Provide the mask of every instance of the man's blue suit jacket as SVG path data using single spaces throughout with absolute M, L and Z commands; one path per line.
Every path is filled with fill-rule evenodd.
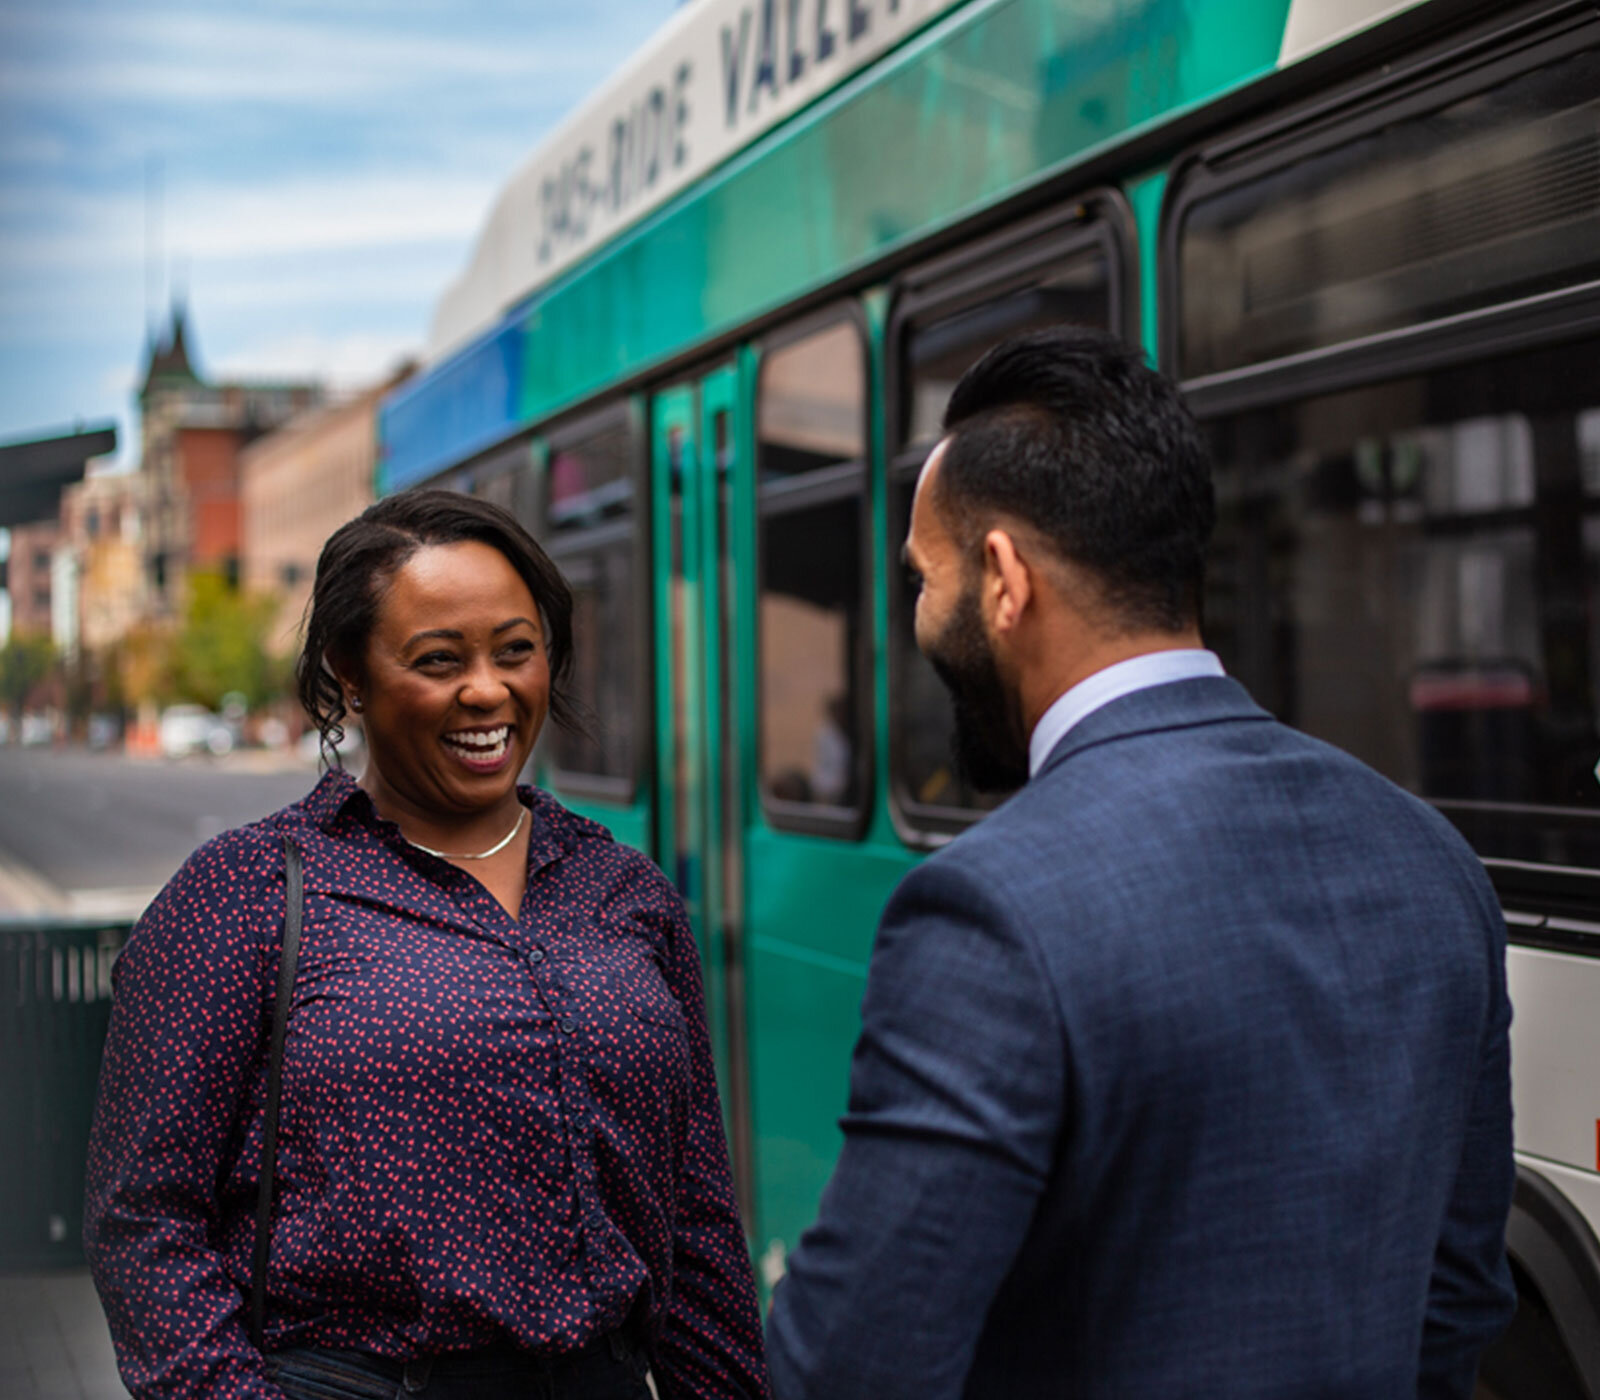
M 1481 1348 L 1506 1324 L 1515 1300 L 1502 1245 L 1513 1185 L 1503 919 L 1479 861 L 1440 815 L 1345 754 L 1273 721 L 1232 679 L 1200 678 L 1147 689 L 1112 702 L 1072 728 L 1020 794 L 907 876 L 885 911 L 872 956 L 840 1160 L 816 1221 L 793 1252 L 767 1326 L 770 1367 L 778 1400 L 1092 1397 L 1467 1398 Z

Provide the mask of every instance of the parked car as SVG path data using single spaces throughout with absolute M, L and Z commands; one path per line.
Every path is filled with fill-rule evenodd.
M 232 729 L 222 718 L 199 704 L 179 704 L 168 707 L 161 715 L 158 730 L 159 751 L 166 757 L 180 757 L 197 753 L 209 753 L 220 756 L 232 751 L 235 741 Z
M 21 744 L 30 747 L 44 746 L 53 742 L 56 730 L 55 719 L 49 714 L 27 712 L 22 715 L 19 735 Z

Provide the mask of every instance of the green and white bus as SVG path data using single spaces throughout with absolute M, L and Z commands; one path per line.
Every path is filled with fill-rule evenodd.
M 543 778 L 568 803 L 654 855 L 681 887 L 696 922 L 745 1218 L 768 1286 L 813 1210 L 834 1158 L 863 978 L 878 910 L 908 865 L 984 811 L 948 768 L 946 702 L 910 640 L 910 591 L 898 564 L 912 484 L 956 376 L 1002 334 L 1060 320 L 1115 328 L 1181 382 L 1216 446 L 1220 517 L 1205 604 L 1205 634 L 1228 668 L 1281 718 L 1340 745 L 1440 806 L 1475 844 L 1500 891 L 1510 929 L 1519 1189 L 1508 1236 L 1524 1306 L 1484 1369 L 1486 1394 L 1544 1400 L 1600 1395 L 1600 269 L 1600 7 L 1561 0 L 693 0 L 509 179 L 459 280 L 440 298 L 428 367 L 381 411 L 379 489 L 438 482 L 508 503 L 559 558 L 578 595 L 577 691 L 598 717 L 597 742 L 551 737 Z

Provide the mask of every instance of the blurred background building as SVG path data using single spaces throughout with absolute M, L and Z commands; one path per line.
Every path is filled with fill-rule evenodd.
M 244 533 L 240 481 L 240 454 L 248 444 L 323 401 L 323 387 L 312 381 L 258 384 L 235 382 L 208 383 L 194 367 L 184 307 L 175 305 L 166 334 L 151 344 L 139 399 L 142 423 L 139 474 L 143 477 L 148 605 L 154 618 L 171 619 L 179 615 L 186 600 L 187 578 L 196 569 L 220 574 L 234 587 L 238 586 Z
M 344 401 L 308 411 L 244 449 L 240 457 L 240 491 L 242 531 L 242 581 L 246 591 L 274 594 L 278 608 L 268 631 L 267 644 L 277 656 L 293 651 L 321 548 L 331 533 L 374 501 L 376 413 L 380 398 L 414 372 L 408 363 L 385 380 Z

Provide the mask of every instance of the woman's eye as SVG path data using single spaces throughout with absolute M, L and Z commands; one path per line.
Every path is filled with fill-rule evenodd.
M 414 664 L 420 668 L 437 669 L 453 664 L 455 659 L 452 653 L 439 651 L 425 654 L 417 658 Z
M 531 639 L 519 639 L 506 645 L 502 650 L 502 656 L 512 660 L 521 660 L 535 653 L 537 647 Z

